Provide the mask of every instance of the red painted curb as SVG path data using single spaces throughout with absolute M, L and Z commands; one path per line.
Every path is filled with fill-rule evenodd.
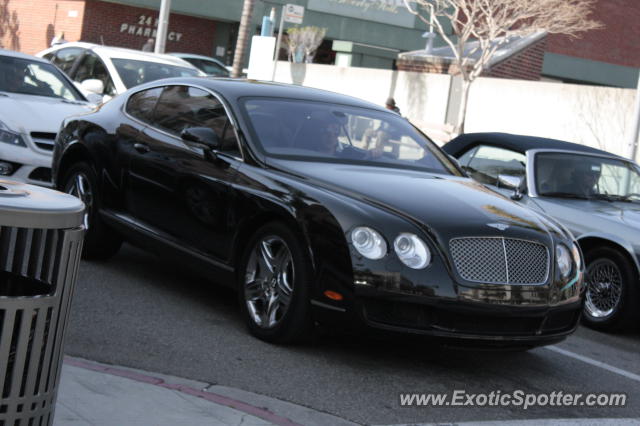
M 68 357 L 64 357 L 64 364 L 93 371 L 125 378 L 135 381 L 152 385 L 202 398 L 208 401 L 231 408 L 262 419 L 280 426 L 303 426 L 285 417 L 280 416 L 264 408 L 254 406 L 247 403 L 214 393 L 196 389 L 183 385 L 167 383 L 162 379 L 144 374 L 108 366 L 99 365 Z

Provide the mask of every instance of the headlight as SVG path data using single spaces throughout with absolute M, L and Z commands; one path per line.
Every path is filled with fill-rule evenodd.
M 573 259 L 576 265 L 576 269 L 579 270 L 582 268 L 580 250 L 578 246 L 574 243 L 571 250 L 573 257 Z
M 560 273 L 563 278 L 568 278 L 571 272 L 572 268 L 572 257 L 569 250 L 566 246 L 562 244 L 558 244 L 556 247 L 556 262 L 559 269 Z
M 0 121 L 0 142 L 10 144 L 15 146 L 19 146 L 26 147 L 26 145 L 21 136 L 17 133 L 10 131 L 6 125 Z
M 426 267 L 431 261 L 431 254 L 426 244 L 416 235 L 408 233 L 402 233 L 394 240 L 394 249 L 399 259 L 407 266 L 414 269 L 421 269 Z
M 351 233 L 351 238 L 353 245 L 361 255 L 367 258 L 375 260 L 380 259 L 386 255 L 387 251 L 387 246 L 383 237 L 376 231 L 368 227 L 356 227 Z

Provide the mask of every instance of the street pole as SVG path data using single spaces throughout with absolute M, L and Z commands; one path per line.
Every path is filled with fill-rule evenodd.
M 634 114 L 632 120 L 631 133 L 629 139 L 629 149 L 628 153 L 631 160 L 635 161 L 637 152 L 638 140 L 640 132 L 640 73 L 638 79 L 638 84 L 636 92 Z
M 166 41 L 168 30 L 169 19 L 171 4 L 171 0 L 161 0 L 161 4 L 159 16 L 158 30 L 157 31 L 154 52 L 162 54 L 165 53 Z
M 244 62 L 244 55 L 248 40 L 252 18 L 252 16 L 255 0 L 244 0 L 243 9 L 238 34 L 231 76 L 235 78 L 240 77 L 242 70 L 242 66 Z
M 278 33 L 274 55 L 274 61 L 271 81 L 274 81 L 275 79 L 277 63 L 279 58 L 279 54 L 284 23 L 284 10 L 285 6 L 283 5 L 281 9 L 281 16 Z

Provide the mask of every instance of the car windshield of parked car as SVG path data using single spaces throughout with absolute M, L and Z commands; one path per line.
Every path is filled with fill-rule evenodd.
M 72 101 L 84 101 L 85 99 L 79 91 L 70 82 L 66 80 L 58 69 L 51 64 L 19 58 L 4 56 L 0 56 L 0 91 L 38 96 L 61 98 Z
M 118 58 L 111 58 L 112 61 L 125 87 L 130 88 L 145 83 L 165 78 L 176 77 L 187 77 L 200 75 L 196 69 L 155 62 Z
M 569 198 L 592 199 L 603 199 L 611 201 L 627 201 L 640 202 L 640 170 L 637 164 L 619 159 L 571 153 L 538 153 L 535 158 L 535 166 L 537 190 L 539 195 Z
M 461 175 L 457 168 L 431 141 L 418 131 L 406 120 L 395 113 L 328 103 L 285 99 L 262 98 L 244 100 L 243 105 L 253 128 L 254 136 L 259 142 L 263 151 L 268 155 L 280 158 L 320 161 L 334 161 L 426 170 L 432 172 Z

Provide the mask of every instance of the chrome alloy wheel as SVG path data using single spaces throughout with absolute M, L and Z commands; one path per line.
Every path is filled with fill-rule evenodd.
M 92 210 L 94 197 L 88 177 L 83 173 L 77 173 L 67 182 L 63 192 L 76 196 L 85 204 L 85 210 L 83 220 L 85 230 L 89 230 L 90 213 Z
M 586 276 L 587 280 L 587 286 L 585 308 L 590 316 L 594 318 L 604 318 L 611 315 L 620 301 L 622 290 L 622 275 L 620 270 L 616 263 L 608 259 L 601 258 L 596 260 L 588 267 Z
M 276 236 L 266 236 L 260 239 L 252 251 L 247 264 L 244 282 L 244 291 L 245 301 L 250 315 L 255 324 L 262 328 L 272 328 L 279 324 L 286 313 L 291 303 L 295 275 L 293 259 L 290 251 L 284 240 Z

